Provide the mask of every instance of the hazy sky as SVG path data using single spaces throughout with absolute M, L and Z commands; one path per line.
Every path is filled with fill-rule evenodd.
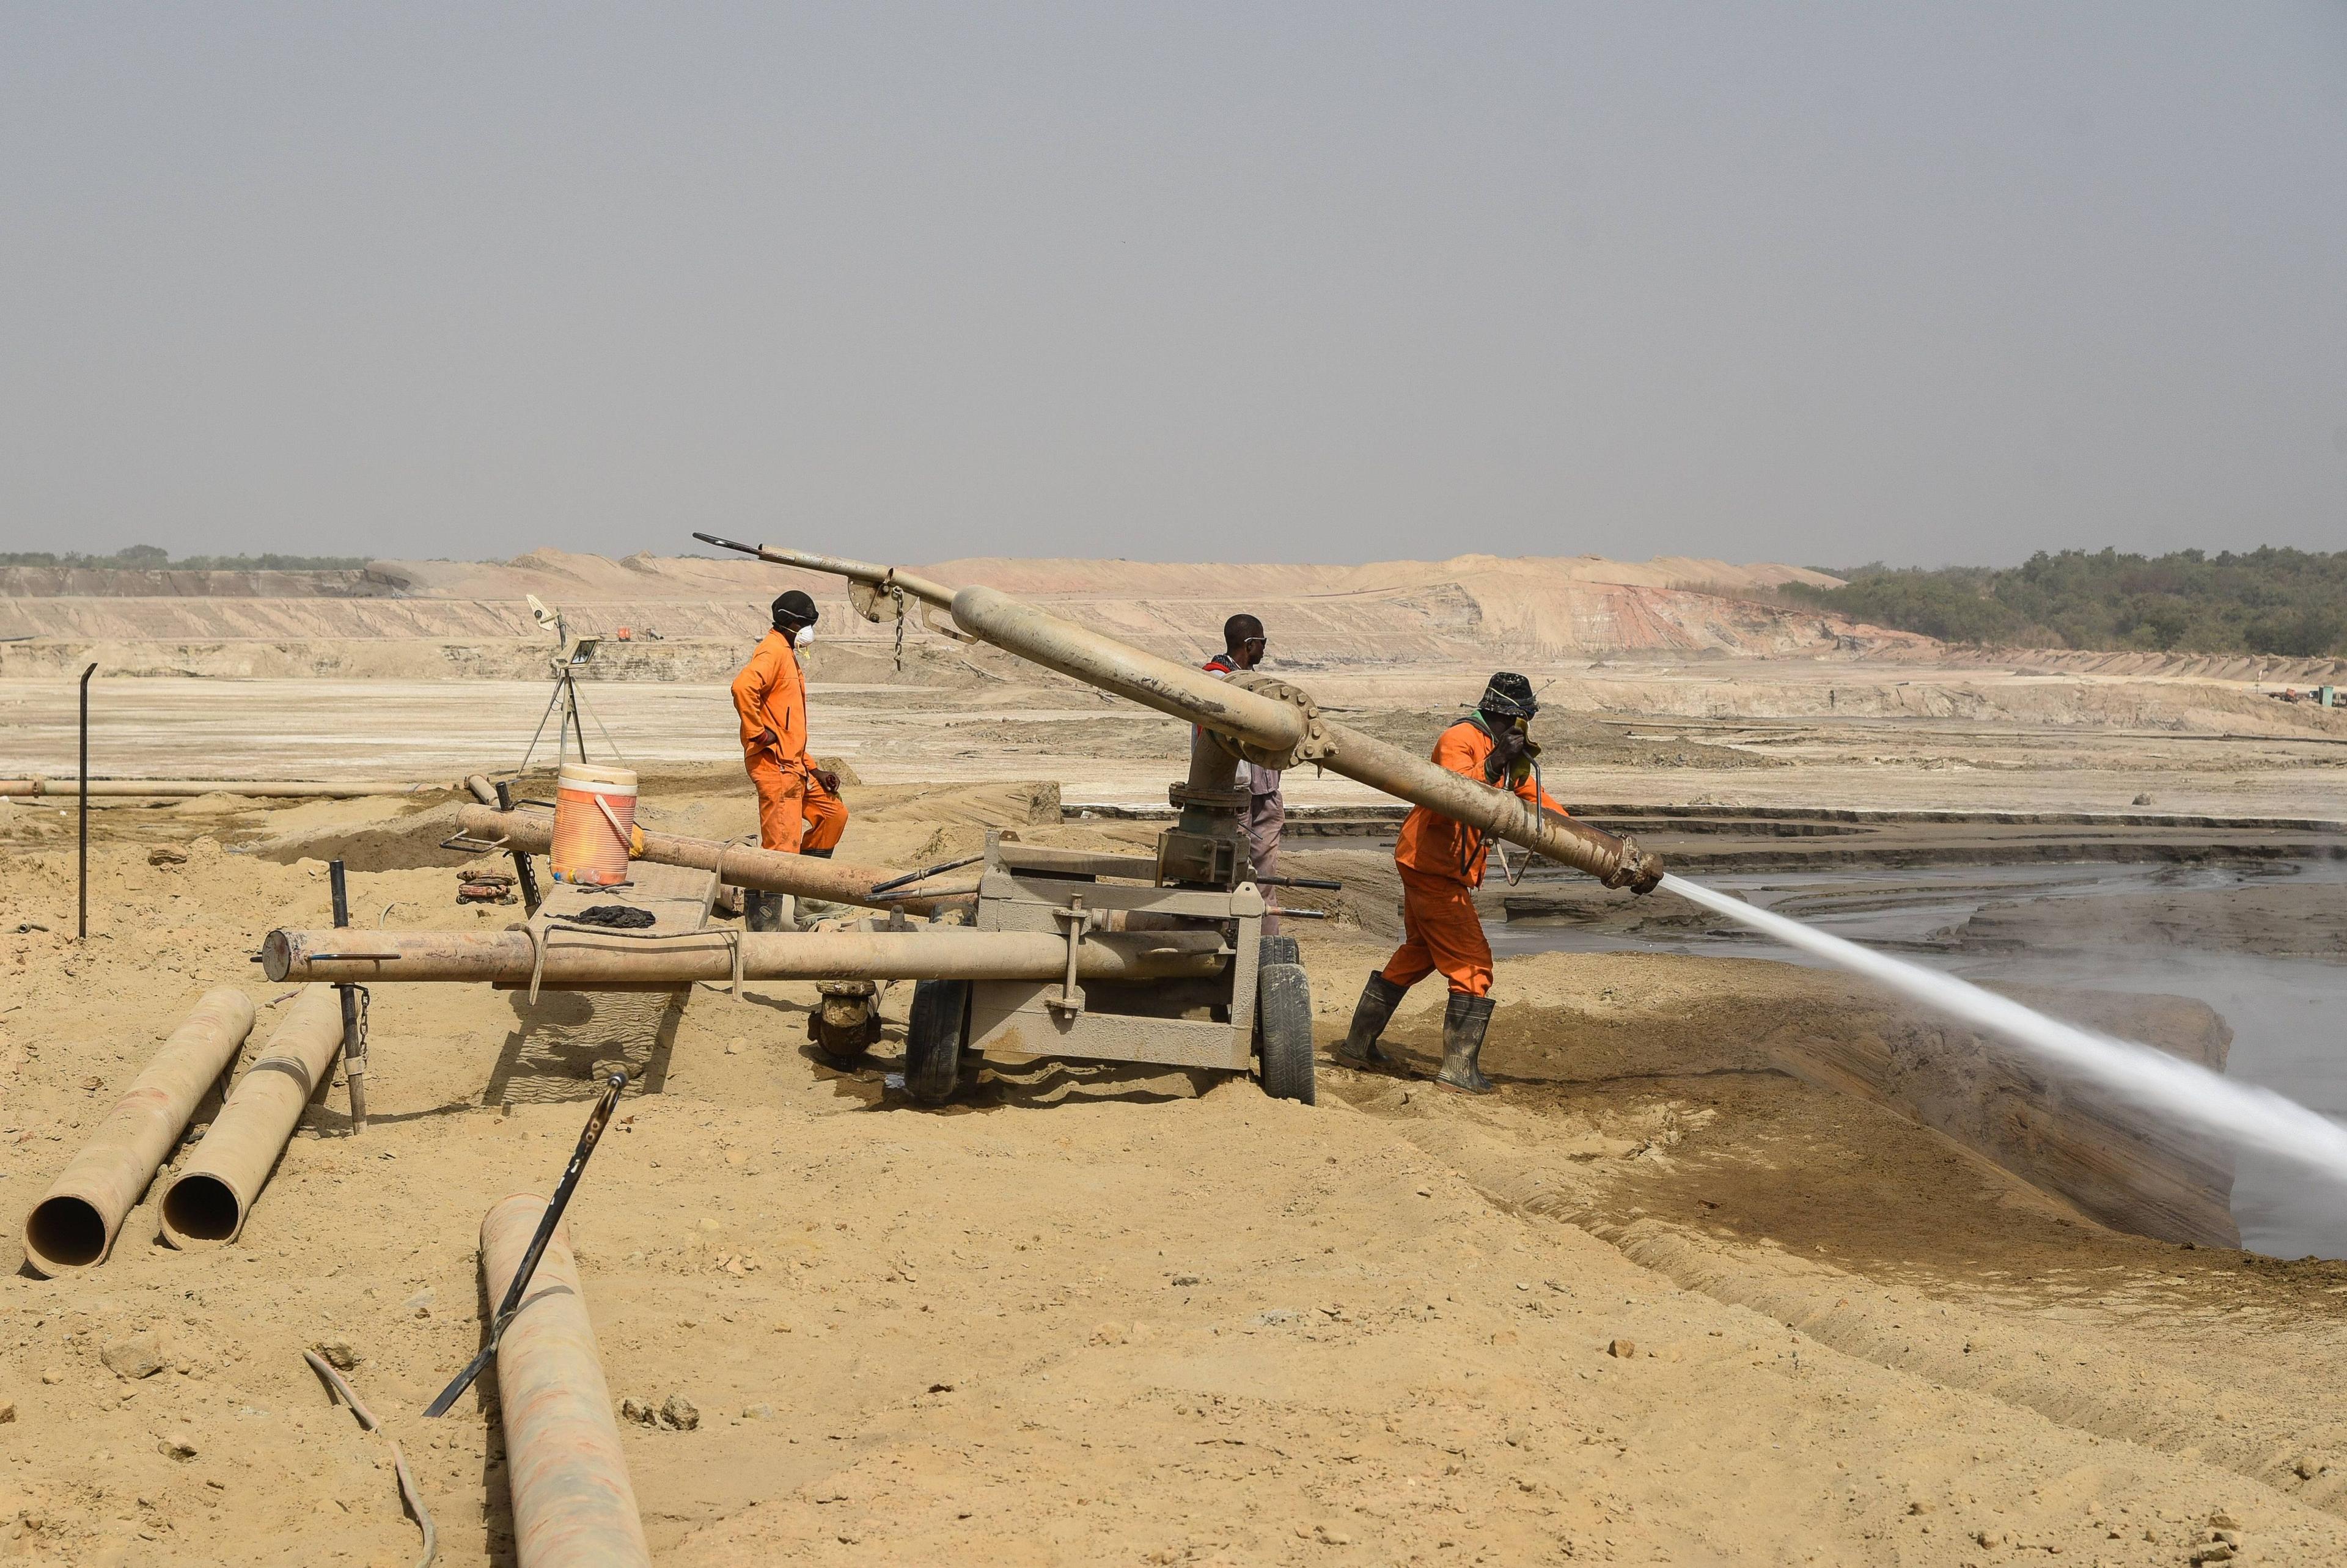
M 0 548 L 488 556 L 537 547 L 676 551 L 694 528 L 905 560 L 984 553 L 1333 560 L 1491 552 L 1999 563 L 2061 546 L 2347 548 L 2347 3 L 1811 4 L 443 6 L 401 5 L 9 5 L 0 15 Z

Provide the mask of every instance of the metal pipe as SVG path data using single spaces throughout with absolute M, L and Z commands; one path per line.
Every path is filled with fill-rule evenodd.
M 518 846 L 509 853 L 527 917 L 535 917 L 542 901 L 530 855 Z M 508 814 L 515 809 L 508 782 L 501 780 L 496 783 L 483 804 L 491 804 Z M 487 782 L 477 775 L 474 775 L 466 780 L 467 789 Z
M 1061 934 L 939 928 L 909 931 L 705 932 L 656 940 L 559 927 L 548 934 L 541 953 L 528 929 L 497 932 L 272 930 L 261 948 L 265 973 L 272 982 L 404 981 L 481 983 L 575 990 L 731 979 L 738 943 L 741 977 L 746 980 L 906 979 L 955 979 L 1058 980 L 1066 963 L 1067 941 Z M 1218 973 L 1225 951 L 1218 930 L 1181 931 L 1087 935 L 1081 948 L 1080 979 L 1108 981 Z
M 1036 609 L 989 587 L 972 586 L 956 592 L 950 603 L 954 619 L 963 630 L 1039 664 L 1173 716 L 1229 733 L 1268 750 L 1284 751 L 1304 740 L 1307 716 L 1296 706 L 1251 691 L 1198 669 L 1154 655 Z
M 1344 775 L 1588 873 L 1614 887 L 1658 878 L 1661 864 L 1627 840 L 1561 816 L 1546 815 L 1514 794 L 1462 775 L 1351 728 L 1320 719 L 1301 707 L 1134 648 L 1023 604 L 992 589 L 971 586 L 954 596 L 954 617 L 963 630 L 1040 664 L 1269 752 L 1290 753 L 1310 738 L 1311 760 Z
M 578 1270 L 564 1228 L 559 1228 L 539 1259 L 526 1298 L 500 1340 L 496 1360 L 518 1563 L 523 1568 L 649 1568 L 651 1560 Z M 493 1205 L 481 1223 L 480 1242 L 487 1299 L 501 1300 L 529 1245 L 547 1202 L 520 1194 Z
M 930 913 L 952 901 L 934 894 L 876 897 L 874 886 L 897 876 L 893 869 L 640 829 L 644 844 L 634 858 L 706 870 L 722 870 L 723 881 L 734 886 L 872 907 L 904 908 L 916 913 Z M 548 854 L 552 837 L 551 814 L 501 811 L 468 804 L 460 808 L 457 820 L 462 835 L 520 853 Z
M 1286 766 L 1308 761 L 1587 873 L 1611 886 L 1651 887 L 1662 874 L 1662 861 L 1628 839 L 1539 811 L 1513 794 L 1457 774 L 1355 730 L 1327 722 L 1302 702 L 1274 696 L 1135 648 L 1028 605 L 993 589 L 974 585 L 950 593 L 952 617 L 963 631 L 1079 681 L 1231 737 L 1267 753 L 1284 753 Z M 898 586 L 937 603 L 942 586 L 876 565 L 759 545 L 753 550 L 761 559 L 874 584 Z
M 89 787 L 88 774 L 88 721 L 89 682 L 97 666 L 94 661 L 84 669 L 79 681 L 78 722 L 78 798 L 77 940 L 87 940 L 88 810 Z
M 364 988 L 344 984 L 337 987 L 343 1028 L 342 1043 L 353 1135 L 365 1132 L 367 1122 L 365 1091 L 366 1051 L 360 1004 Z M 346 929 L 350 927 L 346 869 L 342 858 L 329 860 L 332 909 L 334 927 Z
M 446 787 L 439 783 L 354 782 L 233 780 L 97 779 L 85 782 L 50 779 L 36 775 L 0 780 L 0 795 L 179 798 L 215 794 L 239 794 L 251 797 L 303 797 L 339 798 L 426 793 Z
M 305 987 L 271 1037 L 265 1051 L 236 1083 L 220 1114 L 164 1192 L 159 1206 L 162 1235 L 173 1245 L 184 1250 L 234 1241 L 317 1085 L 325 1080 L 342 1043 L 342 1018 L 334 989 L 328 985 Z
M 775 547 L 751 545 L 696 532 L 692 537 L 702 541 L 756 556 L 768 562 L 844 578 L 885 590 L 897 588 L 939 609 L 949 609 L 955 591 L 943 584 L 887 566 Z
M 51 1277 L 95 1266 L 108 1255 L 122 1222 L 182 1133 L 205 1093 L 231 1066 L 254 1023 L 255 1006 L 241 991 L 223 987 L 208 992 L 168 1039 L 26 1219 L 23 1237 L 26 1262 L 36 1273 Z
M 1650 888 L 1663 873 L 1660 857 L 1640 848 L 1629 835 L 1615 835 L 1572 819 L 1544 812 L 1517 795 L 1458 774 L 1344 725 L 1324 722 L 1326 742 L 1333 750 L 1322 760 L 1329 769 L 1596 877 L 1607 886 Z

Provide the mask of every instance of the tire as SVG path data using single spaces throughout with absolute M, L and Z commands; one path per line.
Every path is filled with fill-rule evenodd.
M 968 1031 L 970 983 L 958 980 L 923 980 L 917 983 L 911 1007 L 904 1059 L 906 1088 L 910 1097 L 925 1104 L 941 1104 L 951 1097 L 957 1085 L 959 1057 Z
M 1260 1086 L 1268 1096 L 1316 1104 L 1315 1065 L 1311 1004 L 1307 976 L 1300 965 L 1287 963 L 1265 964 L 1259 968 L 1256 1021 Z
M 1301 965 L 1300 949 L 1296 937 L 1283 935 L 1261 937 L 1259 943 L 1259 964 L 1265 966 L 1276 964 Z

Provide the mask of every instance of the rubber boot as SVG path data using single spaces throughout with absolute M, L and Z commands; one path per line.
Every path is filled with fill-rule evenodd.
M 1436 1077 L 1439 1082 L 1473 1094 L 1493 1093 L 1494 1084 L 1479 1071 L 1480 1053 L 1494 1003 L 1491 998 L 1452 993 L 1447 1000 L 1444 1023 L 1444 1061 Z
M 756 932 L 777 932 L 785 928 L 784 922 L 788 896 L 745 888 L 743 892 L 743 926 L 745 930 Z
M 835 846 L 818 849 L 803 849 L 800 853 L 807 857 L 827 859 L 833 857 Z
M 1378 1040 L 1407 989 L 1386 979 L 1380 972 L 1371 972 L 1358 1000 L 1347 1038 L 1337 1048 L 1338 1061 L 1359 1068 L 1389 1064 L 1390 1058 L 1379 1049 Z

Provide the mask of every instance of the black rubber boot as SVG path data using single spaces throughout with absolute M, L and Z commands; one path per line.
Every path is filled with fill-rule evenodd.
M 834 855 L 835 846 L 819 849 L 805 849 L 800 852 L 806 857 L 815 858 L 831 858 Z
M 1455 993 L 1449 996 L 1444 1020 L 1444 1061 L 1437 1075 L 1437 1081 L 1468 1092 L 1484 1094 L 1495 1091 L 1493 1083 L 1479 1071 L 1480 1053 L 1494 1003 L 1491 998 Z
M 743 926 L 745 930 L 756 932 L 775 932 L 784 929 L 782 922 L 784 896 L 754 889 L 743 889 Z
M 1358 1067 L 1384 1066 L 1391 1061 L 1378 1046 L 1378 1039 L 1408 989 L 1386 980 L 1381 972 L 1371 973 L 1359 998 L 1347 1038 L 1338 1045 L 1336 1055 L 1340 1061 Z

